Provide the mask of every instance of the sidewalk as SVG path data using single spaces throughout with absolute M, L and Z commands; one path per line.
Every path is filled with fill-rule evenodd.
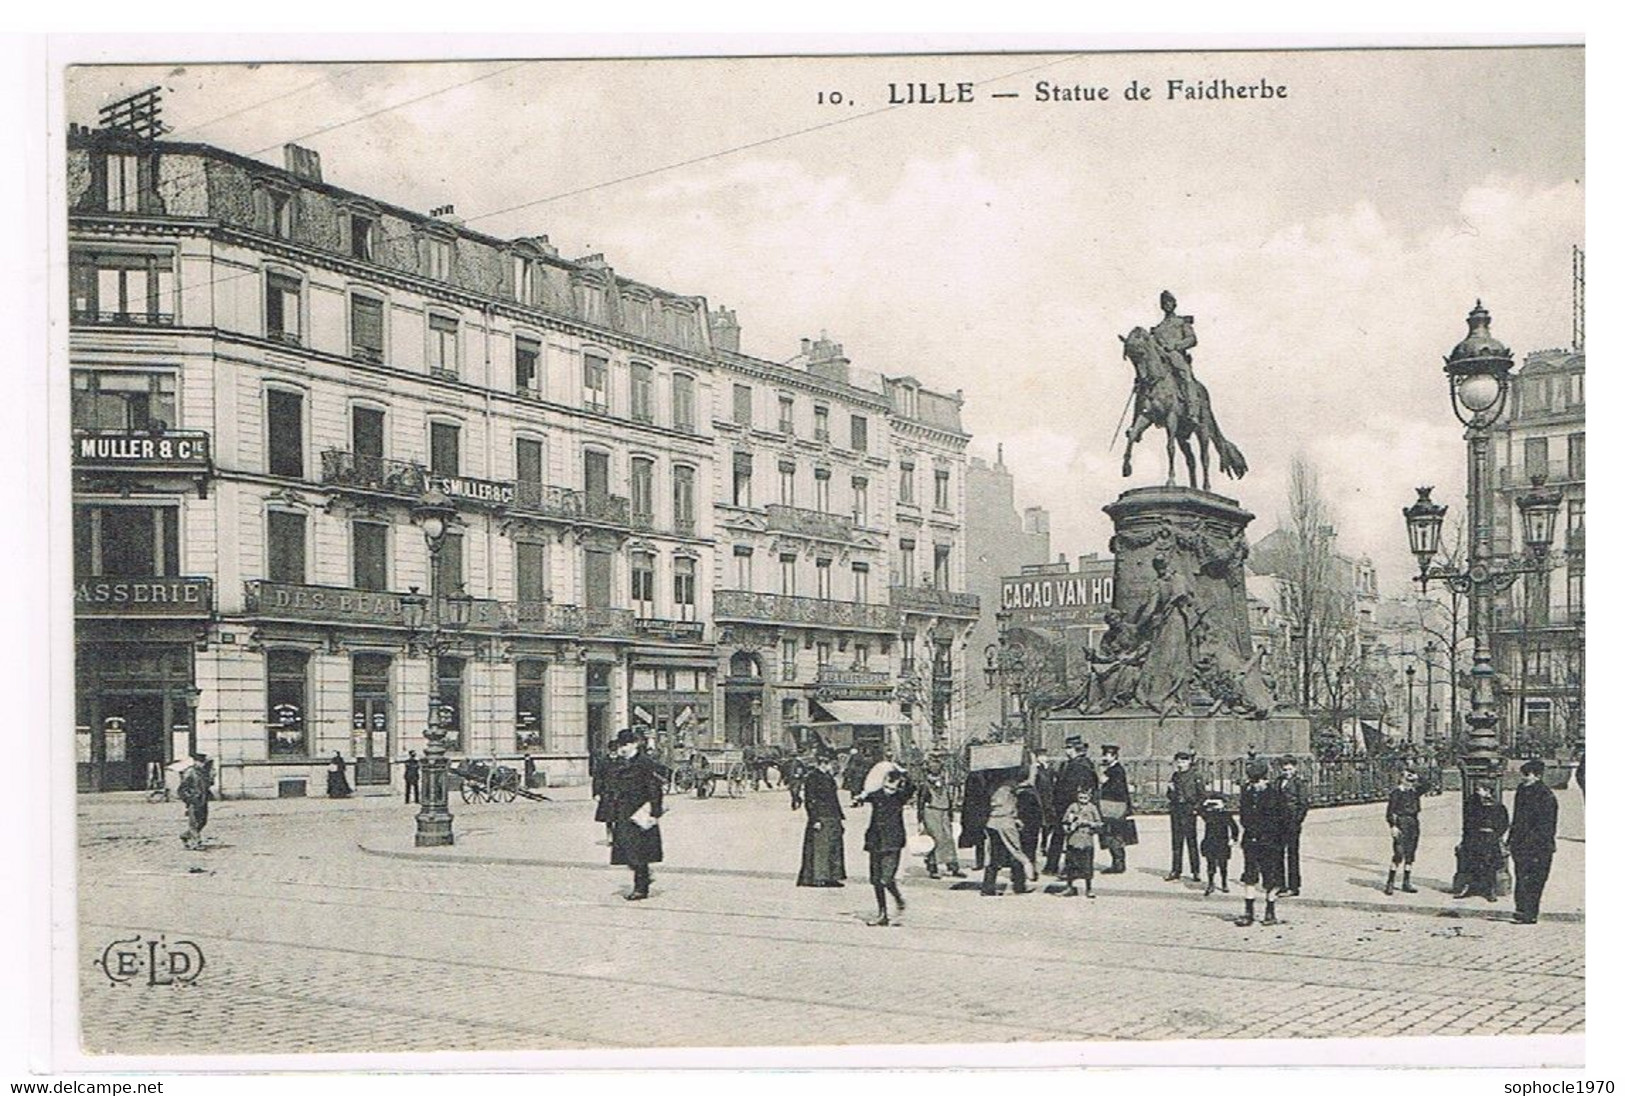
M 1304 895 L 1285 904 L 1464 918 L 1511 917 L 1510 894 L 1492 905 L 1481 898 L 1454 900 L 1449 891 L 1459 830 L 1460 797 L 1448 794 L 1424 799 L 1422 834 L 1413 881 L 1418 894 L 1383 895 L 1391 845 L 1381 803 L 1312 811 L 1304 830 L 1302 849 Z M 457 844 L 444 848 L 416 849 L 410 823 L 368 827 L 358 842 L 364 853 L 417 861 L 547 868 L 609 868 L 604 828 L 591 820 L 590 798 L 542 805 L 544 811 L 514 811 L 513 806 L 453 806 Z M 798 866 L 805 815 L 788 810 L 788 794 L 779 790 L 749 794 L 741 799 L 669 797 L 662 827 L 666 873 L 793 880 Z M 1584 921 L 1584 796 L 1573 788 L 1558 792 L 1560 811 L 1558 851 L 1543 899 L 1542 916 L 1557 921 Z M 1169 828 L 1166 816 L 1139 816 L 1140 845 L 1130 850 L 1128 874 L 1098 878 L 1097 887 L 1138 898 L 1202 901 L 1202 887 L 1190 881 L 1163 882 L 1169 863 Z M 847 808 L 846 829 L 848 874 L 861 878 L 866 860 L 861 845 L 869 811 Z M 1242 861 L 1238 848 L 1231 859 L 1231 897 L 1239 896 Z M 925 880 L 921 858 L 905 857 L 905 878 Z M 965 869 L 968 873 L 972 856 L 965 850 Z

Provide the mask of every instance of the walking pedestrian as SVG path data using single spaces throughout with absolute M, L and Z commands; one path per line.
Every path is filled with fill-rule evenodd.
M 192 764 L 182 772 L 177 791 L 185 809 L 186 829 L 180 838 L 188 849 L 197 849 L 203 846 L 202 832 L 208 821 L 209 811 L 208 802 L 211 795 L 212 773 L 205 754 L 193 753 Z
M 530 754 L 526 753 L 523 758 L 523 787 L 527 790 L 533 790 L 537 783 L 537 769 L 535 759 Z
M 790 794 L 790 810 L 795 811 L 801 809 L 804 785 L 808 775 L 809 764 L 801 756 L 792 756 L 786 763 L 784 775 Z
M 983 896 L 998 896 L 997 879 L 1000 871 L 1008 866 L 1011 871 L 1013 893 L 1028 893 L 1027 880 L 1036 878 L 1034 866 L 1024 849 L 1021 834 L 1020 808 L 1017 785 L 1023 778 L 1020 770 L 1005 770 L 993 779 L 986 824 L 987 854 L 981 889 Z
M 844 813 L 841 807 L 839 791 L 834 774 L 836 759 L 833 752 L 821 751 L 817 756 L 814 767 L 802 777 L 807 818 L 797 885 L 816 887 L 843 887 L 846 876 L 844 860 Z
M 663 786 L 652 760 L 643 749 L 638 737 L 631 729 L 622 729 L 611 744 L 616 756 L 605 774 L 604 791 L 610 806 L 609 814 L 612 831 L 611 864 L 630 867 L 633 875 L 632 891 L 624 896 L 629 901 L 648 899 L 652 879 L 650 865 L 663 861 L 663 848 L 659 820 L 663 813 Z
M 1303 826 L 1308 814 L 1310 803 L 1307 781 L 1298 775 L 1296 759 L 1290 755 L 1280 759 L 1280 787 L 1287 806 L 1287 828 L 1285 850 L 1285 895 L 1293 897 L 1299 896 L 1301 889 L 1300 845 Z
M 1513 923 L 1528 925 L 1537 922 L 1544 888 L 1548 878 L 1555 849 L 1558 809 L 1556 796 L 1544 781 L 1545 765 L 1540 759 L 1530 759 L 1520 767 L 1520 783 L 1514 795 L 1514 810 L 1506 840 L 1515 868 L 1514 898 L 1516 910 Z
M 1093 900 L 1094 854 L 1096 839 L 1103 823 L 1093 790 L 1080 784 L 1074 800 L 1063 816 L 1061 828 L 1065 842 L 1065 888 L 1060 894 L 1070 897 L 1077 896 L 1076 879 L 1084 879 L 1084 895 Z
M 888 893 L 895 902 L 898 915 L 907 907 L 896 881 L 902 850 L 908 845 L 903 815 L 904 806 L 914 791 L 906 773 L 900 767 L 886 771 L 880 787 L 860 792 L 860 801 L 867 801 L 871 808 L 871 817 L 865 837 L 865 850 L 869 853 L 871 882 L 877 903 L 878 917 L 867 922 L 871 926 L 884 926 L 890 924 L 887 900 Z
M 1275 899 L 1284 886 L 1284 849 L 1287 825 L 1287 808 L 1279 786 L 1269 780 L 1269 764 L 1261 758 L 1247 763 L 1246 772 L 1249 782 L 1242 792 L 1240 806 L 1244 863 L 1242 879 L 1246 913 L 1234 923 L 1239 927 L 1250 927 L 1255 921 L 1255 888 L 1261 885 L 1265 896 L 1265 913 L 1261 923 L 1267 926 L 1277 924 Z
M 1492 902 L 1497 901 L 1497 878 L 1503 862 L 1503 838 L 1509 828 L 1508 814 L 1504 805 L 1495 798 L 1494 790 L 1487 784 L 1477 784 L 1464 809 L 1463 836 L 1459 850 L 1458 885 L 1453 897 L 1460 899 L 1478 895 Z
M 926 761 L 924 774 L 917 793 L 917 809 L 919 829 L 933 839 L 933 848 L 925 856 L 925 867 L 930 878 L 940 878 L 939 869 L 945 867 L 950 877 L 963 878 L 952 832 L 953 819 L 956 808 L 955 790 L 948 778 L 942 756 L 934 753 Z
M 1220 890 L 1229 894 L 1227 876 L 1233 841 L 1240 839 L 1240 831 L 1235 818 L 1222 795 L 1213 795 L 1205 801 L 1202 808 L 1204 828 L 1201 850 L 1206 860 L 1206 885 L 1203 896 L 1211 895 L 1214 890 L 1214 880 L 1217 873 Z
M 607 750 L 589 755 L 591 794 L 596 801 L 594 820 L 605 826 L 605 837 L 602 843 L 607 845 L 613 843 L 614 829 L 612 818 L 613 803 L 608 793 L 608 773 L 619 761 L 613 750 Z
M 847 752 L 840 776 L 841 786 L 852 799 L 854 803 L 862 791 L 869 769 L 862 761 L 855 747 Z
M 1106 825 L 1101 841 L 1102 847 L 1111 853 L 1112 863 L 1100 874 L 1121 874 L 1126 872 L 1126 848 L 1131 832 L 1133 811 L 1126 770 L 1119 760 L 1119 748 L 1114 745 L 1103 745 L 1101 781 L 1099 793 L 1099 803 Z
M 1059 831 L 1061 814 L 1070 806 L 1070 801 L 1058 800 L 1056 796 L 1056 772 L 1045 749 L 1041 746 L 1035 750 L 1031 776 L 1032 785 L 1036 793 L 1040 810 L 1040 825 L 1036 835 L 1035 849 L 1047 850 L 1054 837 Z M 1036 853 L 1032 855 L 1036 863 L 1037 857 Z
M 404 785 L 404 803 L 409 804 L 415 802 L 421 803 L 420 792 L 421 764 L 415 750 L 410 750 L 404 765 L 403 777 Z
M 974 871 L 984 870 L 988 840 L 987 825 L 989 817 L 992 786 L 989 773 L 985 771 L 967 771 L 960 797 L 960 830 L 957 844 L 960 849 L 974 850 Z
M 1088 745 L 1079 735 L 1066 736 L 1064 744 L 1065 757 L 1056 774 L 1054 789 L 1054 802 L 1068 806 L 1076 800 L 1079 787 L 1088 787 L 1093 798 L 1099 790 L 1099 779 L 1092 762 L 1087 755 Z M 1058 830 L 1051 835 L 1046 851 L 1044 870 L 1048 875 L 1059 875 L 1061 868 L 1061 859 L 1065 843 L 1065 835 Z
M 1171 862 L 1166 881 L 1176 881 L 1182 877 L 1184 856 L 1188 852 L 1192 882 L 1200 881 L 1200 867 L 1197 831 L 1197 814 L 1207 795 L 1206 780 L 1193 768 L 1194 754 L 1188 751 L 1181 751 L 1175 754 L 1175 768 L 1166 790 L 1170 822 L 1171 844 Z
M 1407 893 L 1418 893 L 1411 881 L 1411 870 L 1418 846 L 1420 831 L 1420 795 L 1416 771 L 1408 767 L 1401 774 L 1399 785 L 1390 793 L 1385 816 L 1392 840 L 1392 859 L 1384 893 L 1390 896 L 1394 893 L 1396 874 L 1403 870 L 1401 890 Z

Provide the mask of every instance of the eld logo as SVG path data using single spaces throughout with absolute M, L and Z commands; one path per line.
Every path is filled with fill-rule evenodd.
M 203 953 L 196 943 L 184 940 L 169 941 L 163 936 L 146 940 L 138 934 L 132 938 L 116 940 L 107 946 L 93 965 L 100 968 L 113 985 L 130 984 L 144 978 L 147 986 L 186 985 L 196 981 L 205 965 Z

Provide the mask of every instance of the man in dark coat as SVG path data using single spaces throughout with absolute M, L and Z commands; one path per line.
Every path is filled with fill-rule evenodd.
M 1522 765 L 1520 771 L 1521 779 L 1514 798 L 1514 810 L 1507 836 L 1507 843 L 1515 868 L 1514 896 L 1516 909 L 1514 924 L 1534 924 L 1538 919 L 1541 898 L 1550 870 L 1556 847 L 1558 805 L 1554 792 L 1544 783 L 1544 762 L 1533 758 Z
M 1056 775 L 1053 791 L 1054 802 L 1064 807 L 1076 802 L 1079 787 L 1087 787 L 1093 792 L 1098 790 L 1099 780 L 1092 762 L 1087 755 L 1088 746 L 1079 735 L 1071 735 L 1065 739 L 1065 757 Z M 1046 848 L 1044 871 L 1052 875 L 1059 873 L 1066 836 L 1057 829 Z
M 1281 759 L 1279 785 L 1286 803 L 1288 825 L 1285 848 L 1285 895 L 1296 897 L 1301 893 L 1300 846 L 1302 829 L 1308 813 L 1310 803 L 1307 781 L 1298 774 L 1295 757 L 1287 756 Z
M 1396 873 L 1403 869 L 1403 881 L 1400 889 L 1408 893 L 1418 893 L 1411 882 L 1411 868 L 1418 848 L 1420 829 L 1420 796 L 1417 773 L 1408 767 L 1401 775 L 1399 785 L 1390 794 L 1385 816 L 1392 838 L 1392 860 L 1384 891 L 1386 895 L 1393 895 Z
M 408 757 L 405 762 L 403 775 L 405 803 L 421 802 L 420 795 L 421 764 L 415 750 L 409 750 Z
M 191 850 L 203 847 L 202 832 L 208 821 L 209 810 L 208 803 L 211 795 L 212 771 L 205 754 L 193 753 L 191 764 L 182 773 L 177 790 L 179 797 L 184 804 L 187 828 L 182 835 L 183 844 Z
M 605 773 L 604 788 L 608 802 L 612 839 L 611 864 L 631 867 L 633 875 L 633 890 L 624 897 L 631 901 L 647 899 L 652 878 L 649 866 L 664 859 L 658 820 L 663 813 L 663 786 L 653 762 L 642 750 L 638 736 L 630 730 L 621 730 L 611 746 L 616 756 Z
M 797 886 L 841 887 L 846 876 L 844 861 L 844 813 L 839 802 L 839 789 L 834 776 L 835 756 L 829 752 L 820 752 L 813 768 L 801 776 L 803 796 L 807 819 Z
M 1243 831 L 1241 844 L 1244 856 L 1243 884 L 1245 914 L 1235 922 L 1239 927 L 1251 926 L 1255 920 L 1255 887 L 1261 884 L 1265 895 L 1264 925 L 1276 925 L 1275 898 L 1284 886 L 1284 853 L 1288 821 L 1288 807 L 1278 784 L 1269 780 L 1269 764 L 1260 758 L 1247 762 L 1246 773 L 1249 783 L 1242 790 L 1240 802 L 1240 819 Z
M 1193 768 L 1194 756 L 1189 750 L 1175 753 L 1175 768 L 1166 790 L 1170 822 L 1171 844 L 1171 859 L 1166 881 L 1175 881 L 1181 879 L 1184 857 L 1188 853 L 1193 881 L 1200 882 L 1200 867 L 1197 831 L 1197 814 L 1207 797 L 1206 780 Z
M 902 851 L 907 847 L 907 834 L 904 819 L 904 806 L 912 794 L 913 787 L 905 771 L 895 768 L 887 772 L 879 789 L 859 793 L 858 802 L 867 801 L 871 807 L 871 818 L 865 837 L 865 847 L 870 859 L 870 881 L 873 887 L 878 909 L 878 918 L 867 923 L 873 926 L 884 926 L 890 924 L 887 902 L 888 893 L 895 902 L 899 916 L 904 910 L 906 904 L 897 886 L 896 877 L 900 865 Z
M 975 870 L 982 870 L 985 862 L 987 834 L 986 829 L 989 816 L 991 795 L 993 788 L 987 771 L 969 771 L 966 776 L 961 802 L 960 829 L 957 845 L 960 849 L 974 849 Z
M 1112 864 L 1099 874 L 1121 874 L 1126 872 L 1126 839 L 1127 823 L 1133 812 L 1126 770 L 1120 761 L 1118 746 L 1107 745 L 1102 747 L 1102 770 L 1099 797 L 1102 815 L 1105 820 L 1105 829 L 1101 839 L 1103 847 L 1111 852 Z

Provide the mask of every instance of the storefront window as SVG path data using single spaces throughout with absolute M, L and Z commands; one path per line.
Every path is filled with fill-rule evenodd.
M 294 650 L 271 650 L 266 653 L 268 754 L 270 758 L 303 757 L 309 754 L 307 724 L 307 684 L 308 652 Z
M 547 664 L 539 660 L 520 660 L 516 666 L 515 720 L 515 748 L 522 751 L 546 751 L 545 684 Z
M 446 747 L 451 750 L 463 750 L 464 705 L 463 700 L 466 659 L 443 656 L 436 659 L 436 679 L 435 706 L 432 715 L 437 726 L 446 731 Z

